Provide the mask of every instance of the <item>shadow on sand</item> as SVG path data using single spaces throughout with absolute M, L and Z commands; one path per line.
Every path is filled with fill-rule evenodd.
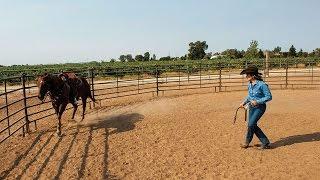
M 316 132 L 316 133 L 307 134 L 299 135 L 290 136 L 285 138 L 281 138 L 281 139 L 273 143 L 272 144 L 272 148 L 278 148 L 278 147 L 291 145 L 299 143 L 309 142 L 320 141 L 320 132 Z
M 142 120 L 144 117 L 143 115 L 136 113 L 132 113 L 128 114 L 124 114 L 108 117 L 104 118 L 100 118 L 95 121 L 95 122 L 82 125 L 79 126 L 82 127 L 92 127 L 93 129 L 94 130 L 102 128 L 110 128 L 114 129 L 109 134 L 119 133 L 129 131 L 134 129 L 135 127 L 135 123 Z
M 58 139 L 58 141 L 54 142 L 54 132 L 50 131 L 44 132 L 39 133 L 29 148 L 14 160 L 13 165 L 8 169 L 0 173 L 0 179 L 8 178 L 12 171 L 17 168 L 22 169 L 21 173 L 15 175 L 15 179 L 22 179 L 23 175 L 27 172 L 32 165 L 35 165 L 36 160 L 41 153 L 43 156 L 43 151 L 49 148 L 51 149 L 49 153 L 45 155 L 45 159 L 43 163 L 40 163 L 40 167 L 37 167 L 38 171 L 34 173 L 34 179 L 39 179 L 43 172 L 46 167 L 52 158 L 57 153 L 58 146 L 63 146 L 67 147 L 65 152 L 58 152 L 63 154 L 61 156 L 62 158 L 57 169 L 57 173 L 55 174 L 53 179 L 59 179 L 63 172 L 66 163 L 70 155 L 72 147 L 76 144 L 76 140 L 80 134 L 79 129 L 84 128 L 88 128 L 88 138 L 80 138 L 84 140 L 84 151 L 81 155 L 79 159 L 81 163 L 78 172 L 78 177 L 75 179 L 82 179 L 85 174 L 84 174 L 87 164 L 89 149 L 93 139 L 93 131 L 100 129 L 104 129 L 104 143 L 100 144 L 102 145 L 104 150 L 104 165 L 102 175 L 103 179 L 119 179 L 108 172 L 108 152 L 109 148 L 108 143 L 108 135 L 113 134 L 120 133 L 132 130 L 135 128 L 135 123 L 144 119 L 143 115 L 136 113 L 130 113 L 128 114 L 123 114 L 97 119 L 95 122 L 74 126 L 77 132 L 69 133 L 72 128 L 67 130 L 65 129 L 64 135 Z M 45 133 L 51 133 L 42 143 L 37 146 L 41 146 L 33 153 L 33 148 L 36 144 L 40 143 L 40 140 Z M 25 164 L 20 162 L 28 155 L 32 158 Z M 69 136 L 70 142 L 66 143 L 62 143 L 60 142 Z

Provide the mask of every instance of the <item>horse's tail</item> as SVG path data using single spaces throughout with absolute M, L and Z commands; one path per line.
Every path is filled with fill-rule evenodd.
M 87 96 L 88 97 L 94 102 L 96 102 L 95 98 L 92 96 L 91 90 L 90 86 L 88 82 L 85 78 L 82 77 L 81 79 L 83 84 L 85 88 L 85 92 Z

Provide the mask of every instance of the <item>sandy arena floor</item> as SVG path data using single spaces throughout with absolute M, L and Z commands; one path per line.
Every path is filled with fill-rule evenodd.
M 166 179 L 249 179 L 320 179 L 320 116 L 319 109 L 320 101 L 319 90 L 273 90 L 274 99 L 269 105 L 266 113 L 261 121 L 260 125 L 273 143 L 273 149 L 262 151 L 253 146 L 245 150 L 240 148 L 239 144 L 243 141 L 246 129 L 246 125 L 243 119 L 243 111 L 239 114 L 237 123 L 233 126 L 232 122 L 235 110 L 247 92 L 232 92 L 191 95 L 171 98 L 165 97 L 149 101 L 136 103 L 121 107 L 103 108 L 90 112 L 85 120 L 80 122 L 63 121 L 63 135 L 60 139 L 54 135 L 55 127 L 55 122 L 47 122 L 47 129 L 41 128 L 26 137 L 14 137 L 0 145 L 0 158 L 1 162 L 0 173 L 0 179 Z M 255 137 L 253 144 L 259 144 Z

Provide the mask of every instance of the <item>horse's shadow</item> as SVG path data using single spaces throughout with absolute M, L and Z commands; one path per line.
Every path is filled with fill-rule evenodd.
M 281 138 L 281 139 L 273 143 L 272 144 L 272 148 L 277 148 L 283 146 L 287 146 L 299 143 L 309 142 L 320 141 L 320 132 L 316 132 L 314 133 L 309 134 L 297 135 L 289 136 L 285 138 Z
M 128 114 L 123 114 L 112 116 L 107 117 L 99 118 L 93 122 L 85 123 L 80 125 L 80 127 L 91 127 L 94 129 L 93 130 L 105 128 L 111 128 L 111 130 L 108 135 L 112 134 L 124 132 L 132 130 L 135 128 L 135 123 L 142 120 L 144 117 L 143 115 L 136 113 L 130 113 Z

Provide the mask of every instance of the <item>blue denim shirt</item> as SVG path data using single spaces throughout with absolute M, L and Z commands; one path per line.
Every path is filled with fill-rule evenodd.
M 268 86 L 264 81 L 255 80 L 257 81 L 254 84 L 250 83 L 248 85 L 248 95 L 244 101 L 244 104 L 250 103 L 249 102 L 254 100 L 259 104 L 264 104 L 269 101 L 272 100 L 272 96 Z

